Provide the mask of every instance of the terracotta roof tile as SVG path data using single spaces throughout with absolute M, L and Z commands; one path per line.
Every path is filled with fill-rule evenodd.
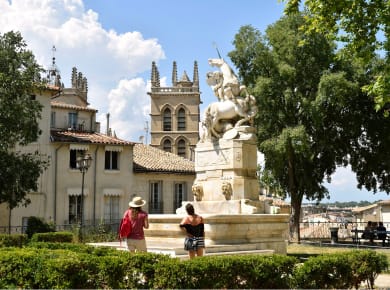
M 79 106 L 75 105 L 66 103 L 65 102 L 51 101 L 51 106 L 55 108 L 71 109 L 73 110 L 86 111 L 97 112 L 98 110 L 89 107 Z
M 126 141 L 115 137 L 102 134 L 98 133 L 83 132 L 77 131 L 57 131 L 51 130 L 51 141 L 54 142 L 79 143 L 94 144 L 121 145 L 134 145 L 134 142 Z
M 352 209 L 352 212 L 361 212 L 377 207 L 377 204 L 372 204 L 367 206 L 361 207 L 357 207 Z
M 166 152 L 157 148 L 150 146 L 136 143 L 134 147 L 133 152 L 134 172 L 153 172 L 168 173 L 191 174 L 195 174 L 195 166 L 194 162 L 179 156 L 172 153 Z

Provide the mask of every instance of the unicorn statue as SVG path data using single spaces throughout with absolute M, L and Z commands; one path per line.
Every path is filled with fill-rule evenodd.
M 202 122 L 203 134 L 201 137 L 201 141 L 217 139 L 223 138 L 228 139 L 236 138 L 240 134 L 237 132 L 244 132 L 240 127 L 244 126 L 253 128 L 253 120 L 258 111 L 255 97 L 249 94 L 245 86 L 241 85 L 237 77 L 231 67 L 221 58 L 207 60 L 210 66 L 219 67 L 220 71 L 209 72 L 206 74 L 208 86 L 210 85 L 219 102 L 213 102 L 206 108 Z M 246 133 L 239 137 L 248 136 Z

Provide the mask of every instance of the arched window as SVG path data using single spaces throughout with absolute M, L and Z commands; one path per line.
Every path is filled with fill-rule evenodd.
M 163 131 L 171 131 L 172 129 L 171 110 L 168 108 L 166 108 L 163 113 Z
M 182 139 L 178 141 L 177 146 L 177 155 L 178 155 L 185 158 L 186 156 L 186 142 Z
M 182 107 L 178 112 L 177 123 L 177 130 L 180 131 L 185 131 L 186 129 L 186 120 L 185 111 Z
M 172 148 L 171 141 L 167 139 L 165 141 L 164 139 L 163 146 L 163 150 L 167 152 L 172 152 Z

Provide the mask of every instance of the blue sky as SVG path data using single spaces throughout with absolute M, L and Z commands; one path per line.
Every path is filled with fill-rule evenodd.
M 218 57 L 215 44 L 224 58 L 230 63 L 227 54 L 233 49 L 232 42 L 241 26 L 250 24 L 264 33 L 267 26 L 278 20 L 283 14 L 283 4 L 276 0 L 243 0 L 239 1 L 227 0 L 145 0 L 139 1 L 123 0 L 0 0 L 0 34 L 11 30 L 20 31 L 23 37 L 41 65 L 49 68 L 53 54 L 51 46 L 57 47 L 54 55 L 65 86 L 70 86 L 70 75 L 74 65 L 88 80 L 90 106 L 98 110 L 98 118 L 104 131 L 106 124 L 106 114 L 110 112 L 110 126 L 120 138 L 138 142 L 140 137 L 145 135 L 145 123 L 149 121 L 150 99 L 148 95 L 152 61 L 156 61 L 160 74 L 162 85 L 171 86 L 172 61 L 177 61 L 179 78 L 185 70 L 192 80 L 194 60 L 198 61 L 202 104 L 201 113 L 209 103 L 216 101 L 212 91 L 205 81 L 206 72 L 215 70 L 206 63 L 208 58 Z M 348 169 L 339 169 L 333 177 L 332 183 L 327 186 L 332 195 L 330 201 L 368 200 L 389 199 L 384 193 L 374 195 L 366 191 L 357 189 L 354 174 Z

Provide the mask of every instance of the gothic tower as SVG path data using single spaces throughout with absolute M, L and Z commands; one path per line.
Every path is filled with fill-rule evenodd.
M 185 70 L 179 81 L 177 75 L 177 65 L 174 60 L 172 74 L 172 87 L 160 87 L 160 77 L 158 69 L 154 61 L 152 62 L 151 81 L 151 92 L 147 92 L 151 97 L 151 143 L 150 145 L 178 155 L 194 161 L 194 149 L 199 139 L 200 103 L 201 105 L 199 86 L 199 81 L 198 66 L 196 61 L 194 62 L 193 79 L 191 82 Z

